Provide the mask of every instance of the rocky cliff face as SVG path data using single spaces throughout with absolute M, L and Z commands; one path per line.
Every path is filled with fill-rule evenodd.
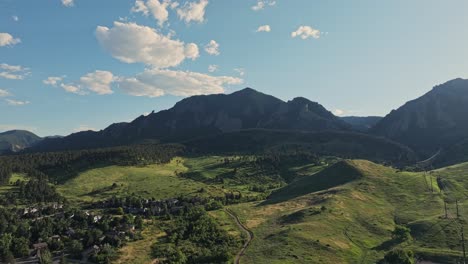
M 431 91 L 419 98 L 409 102 L 398 109 L 393 111 L 378 123 L 375 127 L 371 129 L 371 133 L 387 137 L 408 145 L 417 151 L 426 155 L 432 154 L 436 152 L 440 149 L 446 148 L 468 137 L 468 80 L 456 79 L 435 87 Z

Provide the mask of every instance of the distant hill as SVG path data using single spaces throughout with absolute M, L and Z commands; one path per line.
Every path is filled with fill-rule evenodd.
M 378 123 L 383 117 L 373 116 L 362 117 L 354 116 L 348 116 L 346 117 L 341 117 L 342 120 L 350 125 L 353 129 L 357 131 L 365 132 L 367 131 Z
M 363 177 L 362 172 L 357 169 L 353 164 L 348 161 L 341 161 L 317 173 L 303 177 L 296 181 L 280 189 L 272 194 L 267 202 L 268 203 L 283 201 L 288 200 L 308 194 L 326 190 L 345 184 Z
M 450 148 L 455 144 L 459 144 L 468 138 L 468 80 L 460 79 L 456 79 L 435 87 L 429 92 L 417 99 L 409 102 L 398 109 L 393 111 L 375 125 L 370 131 L 373 134 L 384 136 L 402 143 L 409 146 L 419 153 L 427 157 L 431 156 L 438 151 Z
M 20 130 L 13 130 L 11 131 L 7 131 L 0 134 L 0 154 L 10 152 L 16 152 L 32 146 L 42 140 L 40 137 L 28 131 Z
M 332 130 L 347 131 L 351 130 L 351 126 L 335 116 L 321 105 L 304 98 L 296 98 L 291 101 L 285 102 L 272 96 L 261 93 L 250 88 L 242 90 L 228 95 L 222 94 L 213 95 L 195 96 L 184 99 L 176 104 L 173 108 L 144 116 L 140 116 L 131 123 L 124 123 L 114 124 L 103 130 L 98 132 L 89 131 L 76 133 L 63 138 L 45 140 L 36 146 L 34 150 L 44 151 L 103 147 L 151 141 L 162 142 L 179 142 L 194 138 L 247 129 L 272 129 L 318 131 Z

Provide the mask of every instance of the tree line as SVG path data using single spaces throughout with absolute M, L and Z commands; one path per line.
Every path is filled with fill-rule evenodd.
M 78 169 L 105 163 L 124 166 L 143 165 L 158 163 L 167 163 L 174 157 L 183 153 L 185 149 L 182 145 L 176 144 L 146 144 L 144 145 L 133 145 L 109 148 L 55 152 L 33 153 L 24 153 L 4 156 L 0 156 L 0 185 L 8 183 L 12 173 L 25 173 L 34 178 L 46 178 L 48 173 L 53 170 L 60 170 L 68 173 L 70 177 L 77 173 Z

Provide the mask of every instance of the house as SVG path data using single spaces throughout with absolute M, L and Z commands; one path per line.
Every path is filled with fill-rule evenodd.
M 33 214 L 39 211 L 39 209 L 35 207 L 31 207 L 29 208 L 24 208 L 23 211 L 23 215 L 29 214 Z
M 93 246 L 89 248 L 84 251 L 83 250 L 83 255 L 86 256 L 88 256 L 99 253 L 100 251 L 100 247 L 96 245 Z
M 103 218 L 101 217 L 103 216 L 97 215 L 93 217 L 93 222 L 96 223 Z
M 42 243 L 33 244 L 33 249 L 36 250 L 42 250 L 47 249 L 48 245 L 48 244 L 44 242 Z
M 183 210 L 184 208 L 184 206 L 174 206 L 176 207 L 172 207 L 170 210 L 171 213 L 177 213 Z
M 149 211 L 151 215 L 158 215 L 162 213 L 163 211 L 164 210 L 160 207 L 158 206 L 154 206 L 150 208 Z
M 177 205 L 177 204 L 179 201 L 178 199 L 172 198 L 170 199 L 168 199 L 167 202 L 169 207 L 171 207 Z
M 49 237 L 53 240 L 60 241 L 61 237 L 58 235 L 54 235 L 51 237 Z
M 66 231 L 67 236 L 71 237 L 71 236 L 75 235 L 76 231 L 75 233 L 74 229 L 70 228 Z
M 51 207 L 56 210 L 58 209 L 62 209 L 63 207 L 63 205 L 58 203 L 53 203 Z

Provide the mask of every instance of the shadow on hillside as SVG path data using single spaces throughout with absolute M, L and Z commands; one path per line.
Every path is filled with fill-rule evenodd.
M 387 251 L 389 250 L 398 244 L 400 243 L 398 241 L 394 239 L 390 239 L 371 249 L 374 250 L 383 251 Z
M 346 161 L 341 161 L 322 171 L 309 176 L 305 176 L 278 190 L 271 194 L 269 198 L 260 205 L 274 204 L 286 201 L 308 194 L 325 190 L 342 185 L 360 178 L 362 175 L 357 169 Z
M 110 162 L 102 162 L 102 163 L 91 165 L 82 164 L 78 163 L 74 163 L 66 167 L 59 167 L 54 169 L 50 169 L 46 170 L 46 172 L 52 180 L 56 181 L 59 184 L 65 184 L 66 182 L 75 178 L 84 172 L 95 169 L 99 169 L 114 165 L 116 165 Z

